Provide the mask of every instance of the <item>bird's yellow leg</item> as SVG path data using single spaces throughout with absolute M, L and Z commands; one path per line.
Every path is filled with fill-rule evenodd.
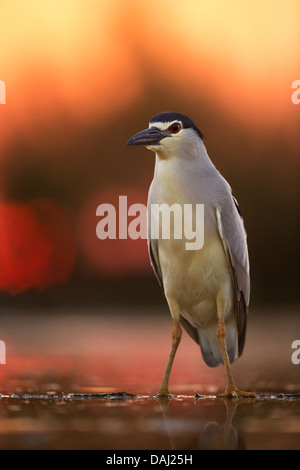
M 221 351 L 224 363 L 226 369 L 227 381 L 227 385 L 226 389 L 224 393 L 217 396 L 223 397 L 234 398 L 242 397 L 245 398 L 255 398 L 256 394 L 253 392 L 248 392 L 242 391 L 238 389 L 233 378 L 232 372 L 227 350 L 226 343 L 226 333 L 224 319 L 222 318 L 218 320 L 217 332 L 216 334 Z
M 174 320 L 173 324 L 172 337 L 172 346 L 168 361 L 163 379 L 159 391 L 157 395 L 159 397 L 166 396 L 170 395 L 168 387 L 169 379 L 171 370 L 175 355 L 181 339 L 182 333 L 179 321 Z

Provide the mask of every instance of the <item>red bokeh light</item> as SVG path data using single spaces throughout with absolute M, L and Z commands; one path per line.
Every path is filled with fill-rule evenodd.
M 76 242 L 70 219 L 70 215 L 64 207 L 49 199 L 37 199 L 25 204 L 8 202 L 0 202 L 0 290 L 9 292 L 14 295 L 31 288 L 45 289 L 53 285 L 65 283 L 69 279 L 76 257 Z

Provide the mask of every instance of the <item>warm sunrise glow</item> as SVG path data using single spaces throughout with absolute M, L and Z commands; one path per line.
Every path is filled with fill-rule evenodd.
M 269 120 L 282 123 L 283 114 L 290 115 L 292 111 L 288 101 L 292 78 L 300 67 L 300 47 L 299 28 L 300 6 L 297 0 L 286 2 L 268 0 L 263 2 L 246 0 L 242 2 L 231 0 L 224 2 L 218 0 L 206 1 L 192 0 L 187 4 L 177 1 L 172 2 L 172 8 L 168 2 L 153 2 L 151 9 L 158 26 L 156 34 L 149 40 L 153 24 L 148 16 L 146 35 L 144 26 L 140 33 L 145 48 L 153 61 L 157 61 L 166 78 L 172 76 L 172 82 L 179 82 L 185 93 L 193 93 L 200 102 L 204 92 L 205 98 L 215 102 L 229 114 L 236 114 L 239 118 L 257 122 Z
M 44 2 L 34 0 L 11 2 L 5 0 L 1 2 L 0 37 L 0 70 L 8 89 L 8 100 L 4 124 L 7 128 L 6 138 L 11 131 L 10 125 L 23 134 L 31 121 L 33 126 L 35 120 L 61 112 L 69 114 L 74 119 L 90 121 L 94 118 L 107 120 L 124 109 L 136 95 L 139 89 L 138 74 L 131 52 L 123 41 L 119 34 L 115 13 L 115 3 L 107 1 L 100 2 L 75 0 Z M 120 85 L 120 76 L 127 86 Z
M 1 77 L 8 85 L 8 104 L 4 126 L 8 127 L 4 137 L 11 135 L 9 127 L 22 128 L 25 120 L 27 126 L 42 114 L 50 114 L 60 109 L 79 119 L 106 119 L 121 112 L 135 99 L 143 93 L 142 62 L 149 59 L 153 74 L 160 74 L 169 83 L 180 83 L 179 94 L 188 95 L 193 92 L 197 100 L 204 97 L 215 102 L 229 114 L 235 114 L 241 119 L 278 121 L 291 112 L 289 97 L 291 83 L 300 64 L 298 19 L 300 12 L 300 6 L 298 0 L 260 2 L 228 0 L 227 2 L 190 0 L 187 5 L 177 0 L 170 3 L 153 0 L 150 12 L 148 5 L 134 0 L 125 3 L 118 1 L 73 0 L 45 2 L 36 0 L 16 1 L 2 0 L 1 5 L 0 34 L 0 51 Z
M 289 150 L 290 160 L 295 160 L 300 106 L 292 103 L 292 83 L 300 78 L 300 45 L 299 30 L 300 4 L 298 0 L 266 0 L 262 2 L 246 0 L 197 0 L 164 2 L 160 0 L 152 0 L 151 4 L 137 0 L 42 0 L 2 0 L 0 6 L 0 79 L 5 85 L 5 102 L 0 107 L 0 197 L 4 202 L 29 201 L 41 195 L 60 198 L 78 214 L 77 226 L 80 233 L 78 250 L 87 263 L 106 275 L 131 272 L 142 272 L 149 268 L 146 242 L 127 240 L 112 244 L 101 242 L 96 238 L 95 229 L 97 222 L 95 211 L 102 198 L 101 188 L 115 188 L 117 198 L 123 183 L 130 189 L 136 186 L 148 189 L 152 170 L 148 160 L 135 160 L 135 152 L 124 158 L 126 140 L 134 133 L 146 126 L 152 112 L 177 111 L 191 115 L 205 131 L 216 133 L 216 138 L 209 140 L 221 149 L 227 125 L 234 129 L 229 138 L 237 142 L 242 131 L 248 136 L 256 135 L 259 142 L 272 142 L 279 130 L 287 142 L 282 143 L 283 148 Z M 244 164 L 274 157 L 271 149 L 268 155 L 262 150 L 242 155 Z M 237 146 L 231 160 L 239 161 L 240 151 Z M 293 185 L 285 178 L 289 191 L 293 191 Z M 35 277 L 28 286 L 38 284 Z M 231 148 L 229 140 L 224 152 Z M 18 292 L 18 287 L 7 287 Z

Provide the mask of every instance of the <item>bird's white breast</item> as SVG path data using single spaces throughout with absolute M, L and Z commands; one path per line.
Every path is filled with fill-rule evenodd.
M 194 327 L 207 325 L 217 318 L 216 300 L 217 294 L 222 289 L 228 298 L 228 314 L 232 307 L 232 294 L 231 279 L 227 261 L 222 243 L 218 231 L 215 217 L 214 204 L 205 188 L 201 188 L 201 179 L 195 178 L 195 172 L 191 166 L 188 170 L 179 161 L 161 160 L 157 159 L 154 179 L 150 188 L 148 205 L 165 203 L 170 206 L 174 204 L 204 204 L 204 246 L 199 250 L 186 250 L 186 238 L 179 239 L 158 239 L 158 252 L 163 281 L 164 289 L 173 317 L 178 318 L 180 314 L 187 318 Z

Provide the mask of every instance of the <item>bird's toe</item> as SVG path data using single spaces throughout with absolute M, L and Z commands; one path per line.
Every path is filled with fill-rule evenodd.
M 257 398 L 257 394 L 254 392 L 248 392 L 240 390 L 236 387 L 227 387 L 224 393 L 217 395 L 218 397 L 223 398 Z

